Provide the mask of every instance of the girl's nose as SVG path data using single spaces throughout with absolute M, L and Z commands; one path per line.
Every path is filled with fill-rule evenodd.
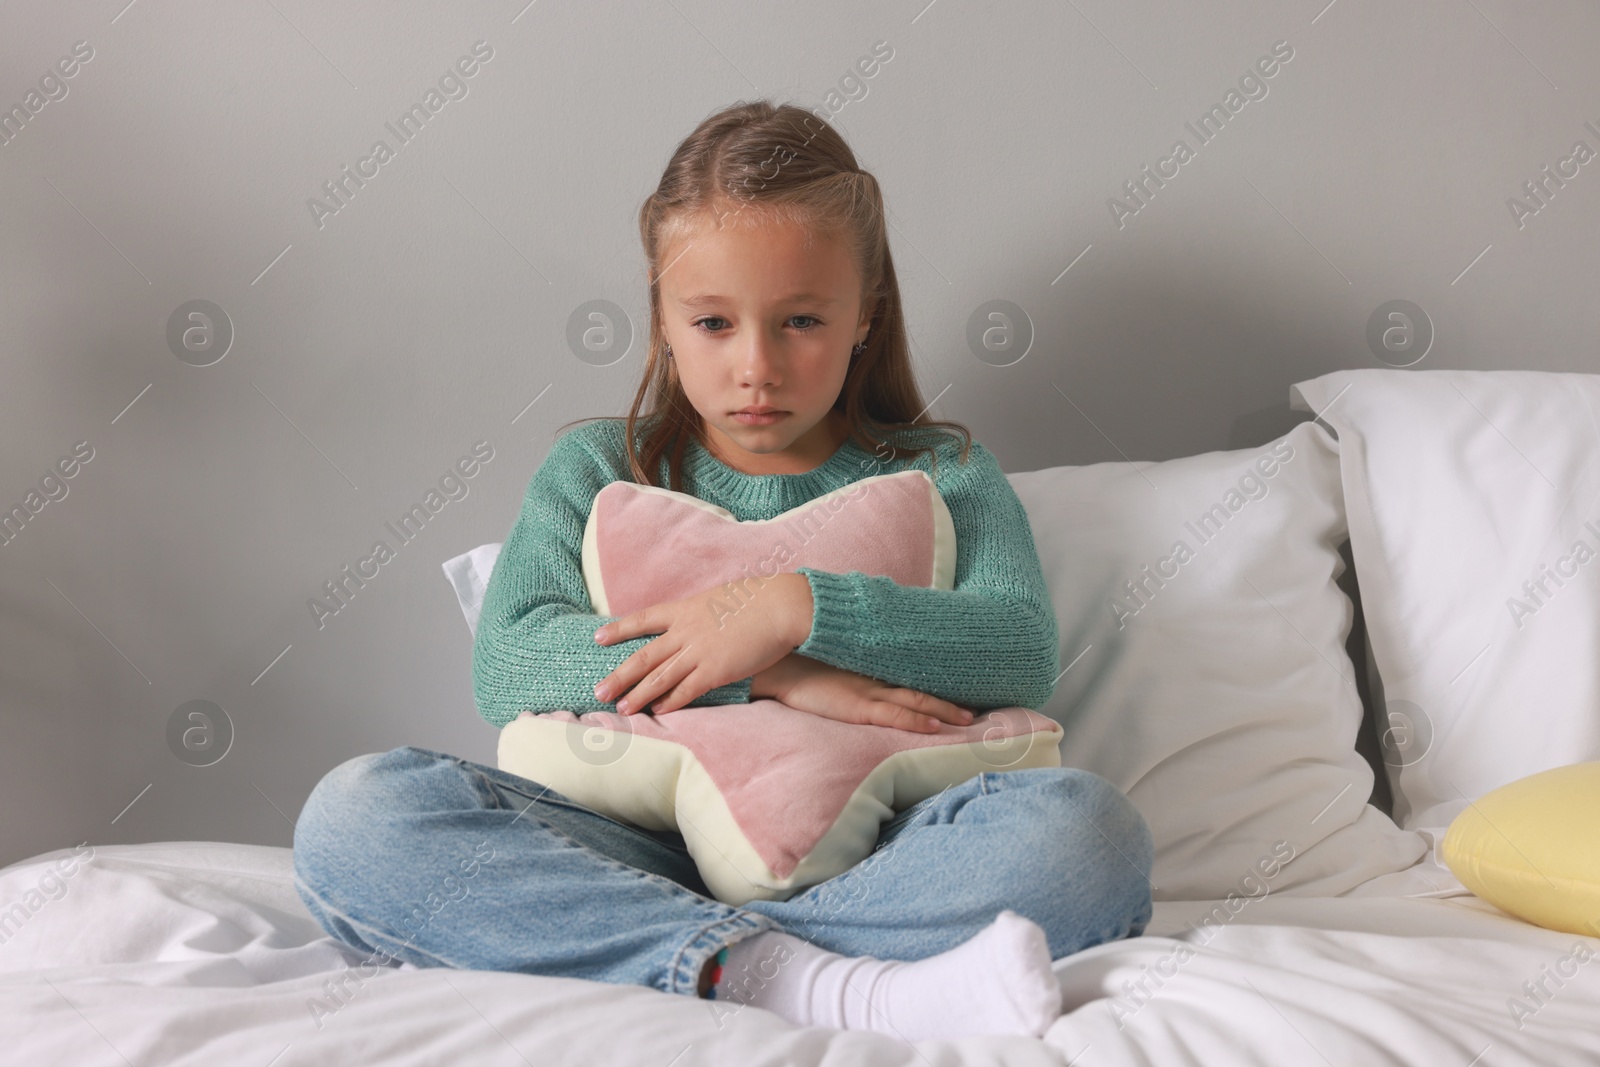
M 774 344 L 766 339 L 758 338 L 752 341 L 742 354 L 739 370 L 741 381 L 745 384 L 758 387 L 778 384 L 778 358 Z

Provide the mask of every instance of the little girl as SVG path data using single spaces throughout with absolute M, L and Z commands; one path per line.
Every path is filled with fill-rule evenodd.
M 499 727 L 526 709 L 671 713 L 685 706 L 738 704 L 768 696 L 806 712 L 879 727 L 927 731 L 971 721 L 971 709 L 1044 705 L 1059 672 L 1058 631 L 1025 511 L 994 457 L 959 424 L 928 421 L 914 377 L 879 187 L 833 128 L 803 109 L 759 101 L 714 114 L 680 145 L 641 213 L 640 230 L 650 270 L 651 326 L 643 380 L 627 416 L 562 434 L 535 475 L 489 580 L 474 647 L 474 692 L 482 716 Z M 1101 777 L 1068 767 L 984 772 L 901 812 L 882 827 L 876 852 L 852 869 L 789 899 L 728 906 L 711 897 L 677 833 L 642 831 L 593 812 L 536 782 L 436 751 L 410 746 L 351 759 L 328 772 L 309 797 L 295 830 L 296 888 L 329 934 L 385 961 L 587 978 L 712 999 L 723 1014 L 756 1005 L 797 1023 L 882 1031 L 909 1040 L 987 1033 L 1042 1034 L 1062 1011 L 1052 960 L 1098 943 L 1141 934 L 1151 915 L 1149 829 L 1127 798 Z M 593 614 L 580 569 L 588 507 L 601 487 L 620 478 L 691 493 L 747 521 L 769 519 L 860 478 L 914 468 L 929 470 L 954 522 L 959 560 L 953 590 L 901 586 L 889 579 L 800 568 L 767 582 L 737 614 L 714 621 L 698 595 L 611 619 Z

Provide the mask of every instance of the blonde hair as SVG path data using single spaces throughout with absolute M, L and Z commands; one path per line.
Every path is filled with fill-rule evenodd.
M 915 455 L 935 449 L 908 441 L 904 448 L 886 439 L 931 432 L 966 438 L 960 458 L 964 465 L 972 444 L 971 433 L 962 423 L 928 419 L 912 368 L 900 294 L 888 242 L 882 195 L 875 176 L 859 168 L 851 150 L 834 128 L 812 112 L 792 105 L 761 100 L 738 103 L 708 117 L 676 148 L 656 188 L 640 207 L 639 228 L 650 277 L 650 332 L 643 373 L 627 417 L 593 416 L 625 421 L 630 470 L 635 483 L 650 484 L 664 454 L 670 457 L 667 489 L 682 491 L 682 463 L 689 439 L 705 444 L 700 415 L 692 406 L 667 356 L 660 297 L 662 254 L 699 222 L 714 216 L 720 226 L 725 206 L 735 215 L 752 212 L 752 221 L 775 220 L 803 224 L 814 233 L 843 235 L 863 281 L 862 307 L 872 309 L 865 351 L 853 356 L 834 409 L 846 417 L 852 441 L 887 462 Z

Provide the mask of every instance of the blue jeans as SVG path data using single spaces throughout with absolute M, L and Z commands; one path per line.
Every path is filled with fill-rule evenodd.
M 1105 779 L 1078 768 L 1036 768 L 983 773 L 902 811 L 882 827 L 876 851 L 851 869 L 789 899 L 730 906 L 711 898 L 678 834 L 637 829 L 594 812 L 531 780 L 436 751 L 409 746 L 353 758 L 335 767 L 313 788 L 294 833 L 295 886 L 302 900 L 328 934 L 380 962 L 508 971 L 642 985 L 693 996 L 704 965 L 719 949 L 760 931 L 778 929 L 843 955 L 911 961 L 943 952 L 974 936 L 1006 908 L 1040 924 L 1055 959 L 1096 944 L 1141 934 L 1152 915 L 1149 877 L 1153 856 L 1149 827 L 1128 799 Z

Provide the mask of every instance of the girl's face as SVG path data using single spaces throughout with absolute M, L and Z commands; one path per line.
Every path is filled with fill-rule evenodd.
M 861 307 L 861 278 L 842 238 L 815 234 L 799 224 L 765 221 L 760 223 L 702 224 L 689 237 L 664 251 L 660 291 L 662 321 L 681 386 L 700 416 L 708 449 L 725 464 L 748 474 L 800 473 L 825 463 L 849 434 L 842 417 L 831 412 L 846 377 L 852 348 L 870 332 L 870 313 Z M 766 421 L 742 421 L 735 413 L 752 406 L 777 408 L 783 414 Z

